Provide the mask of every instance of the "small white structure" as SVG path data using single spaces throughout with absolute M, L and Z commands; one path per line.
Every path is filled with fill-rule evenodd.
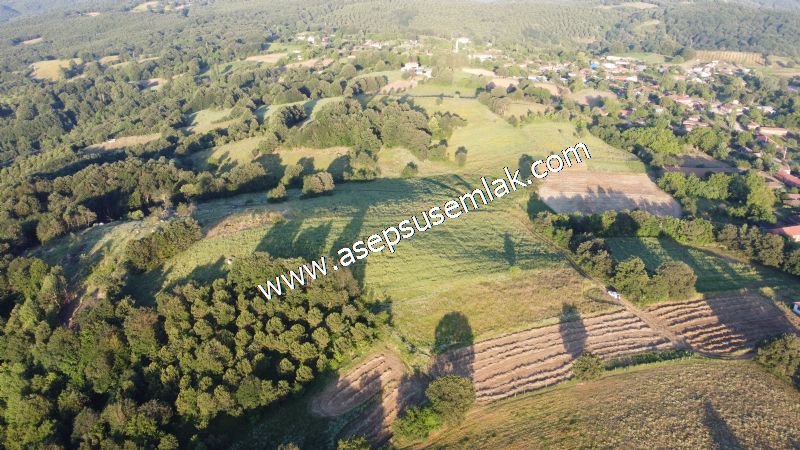
M 618 292 L 611 290 L 607 290 L 608 295 L 616 299 L 620 299 L 620 295 Z
M 409 62 L 405 64 L 401 70 L 401 71 L 406 72 L 410 72 L 419 70 L 420 67 L 418 62 Z
M 800 315 L 800 302 L 795 302 L 794 301 L 792 310 L 797 314 Z

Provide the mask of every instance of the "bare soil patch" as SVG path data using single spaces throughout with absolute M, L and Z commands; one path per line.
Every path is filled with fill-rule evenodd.
M 260 212 L 262 213 L 251 212 L 227 217 L 220 222 L 209 228 L 205 237 L 209 238 L 222 235 L 230 235 L 242 231 L 255 228 L 274 222 L 283 215 L 273 211 Z

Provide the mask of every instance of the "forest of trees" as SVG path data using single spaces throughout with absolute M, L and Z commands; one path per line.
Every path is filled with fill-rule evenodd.
M 229 420 L 298 392 L 321 372 L 335 368 L 345 355 L 373 339 L 386 318 L 377 305 L 366 302 L 349 271 L 340 271 L 309 286 L 289 292 L 278 302 L 265 302 L 255 291 L 255 285 L 302 263 L 297 259 L 281 260 L 260 253 L 236 260 L 226 277 L 204 285 L 185 282 L 158 296 L 155 306 L 136 306 L 131 298 L 103 299 L 76 318 L 74 328 L 61 326 L 58 309 L 66 302 L 66 283 L 60 267 L 50 267 L 39 259 L 19 258 L 9 266 L 5 295 L 12 297 L 14 307 L 0 325 L 0 417 L 2 446 L 11 449 L 43 445 L 96 448 L 125 447 L 145 448 L 214 447 L 232 437 L 205 431 L 214 420 Z

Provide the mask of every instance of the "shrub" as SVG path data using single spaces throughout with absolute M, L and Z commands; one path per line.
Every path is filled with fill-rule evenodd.
M 598 357 L 589 352 L 585 352 L 575 360 L 572 370 L 578 380 L 585 381 L 596 379 L 603 373 L 605 369 L 603 361 Z
M 323 171 L 303 177 L 303 186 L 302 190 L 305 195 L 317 195 L 332 191 L 335 185 L 331 174 Z
M 402 417 L 400 417 L 392 423 L 392 427 L 395 437 L 403 442 L 408 443 L 418 442 L 427 438 L 430 432 L 442 425 L 441 416 L 431 407 L 412 407 L 406 409 Z
M 337 446 L 337 450 L 370 450 L 370 445 L 366 438 L 362 436 L 358 436 L 349 439 L 345 439 L 339 440 Z
M 413 162 L 409 162 L 404 168 L 401 173 L 402 178 L 409 178 L 417 175 L 418 173 L 418 165 Z
M 467 150 L 465 147 L 461 146 L 456 150 L 455 155 L 455 159 L 457 163 L 460 167 L 462 167 L 466 164 L 467 158 Z
M 788 333 L 779 337 L 766 340 L 759 346 L 755 360 L 757 362 L 779 377 L 790 380 L 800 389 L 800 337 L 794 334 Z
M 463 420 L 465 414 L 475 401 L 475 393 L 473 385 L 471 381 L 464 377 L 453 375 L 449 375 L 434 380 L 428 387 L 425 392 L 434 410 L 439 413 L 444 421 L 450 423 L 457 423 Z
M 273 202 L 277 202 L 284 201 L 287 197 L 287 192 L 285 187 L 283 184 L 279 184 L 279 185 L 272 189 L 267 192 L 267 197 L 269 201 Z

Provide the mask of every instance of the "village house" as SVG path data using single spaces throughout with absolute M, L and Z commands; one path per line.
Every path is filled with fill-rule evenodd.
M 786 206 L 795 207 L 800 206 L 800 194 L 794 194 L 788 193 L 790 194 L 784 194 L 782 200 L 783 205 Z
M 776 178 L 785 184 L 792 187 L 800 187 L 800 178 L 799 178 L 791 174 L 791 169 L 787 166 L 783 166 L 778 172 L 775 176 Z
M 794 226 L 781 227 L 768 230 L 771 233 L 780 235 L 785 236 L 794 242 L 800 242 L 800 225 L 792 225 Z

